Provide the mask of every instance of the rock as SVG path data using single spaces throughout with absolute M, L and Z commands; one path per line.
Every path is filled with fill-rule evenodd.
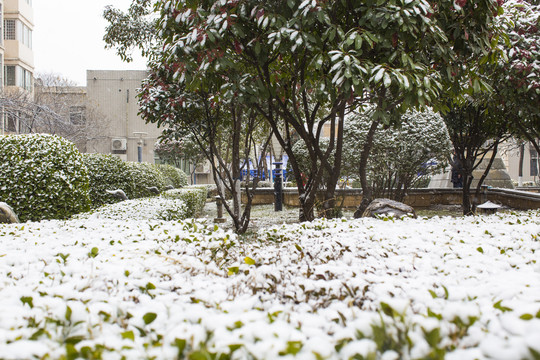
M 146 187 L 147 190 L 156 195 L 159 195 L 160 193 L 159 189 L 157 187 L 153 186 L 149 187 Z
M 17 216 L 13 210 L 8 204 L 4 202 L 0 202 L 0 223 L 19 223 L 19 220 Z
M 123 200 L 128 200 L 128 198 L 124 191 L 120 189 L 115 189 L 117 190 L 106 190 L 106 192 L 114 196 Z
M 376 215 L 391 215 L 394 217 L 401 217 L 405 216 L 409 214 L 416 218 L 415 210 L 411 206 L 392 200 L 383 198 L 379 198 L 372 201 L 364 212 L 362 217 L 376 217 Z
M 164 190 L 166 191 L 168 190 L 172 190 L 176 188 L 172 185 L 168 185 L 166 186 L 165 186 Z

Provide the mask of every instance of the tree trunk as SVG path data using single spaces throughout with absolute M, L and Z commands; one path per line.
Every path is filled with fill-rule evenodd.
M 471 201 L 470 192 L 471 185 L 473 180 L 473 176 L 471 175 L 469 171 L 464 171 L 463 174 L 463 179 L 462 202 L 462 211 L 464 216 L 472 215 Z
M 522 143 L 519 148 L 520 153 L 519 154 L 518 176 L 518 186 L 521 187 L 523 186 L 523 170 L 524 160 L 525 144 Z
M 354 214 L 354 218 L 360 218 L 369 204 L 373 199 L 373 190 L 371 186 L 369 186 L 367 179 L 367 164 L 370 152 L 373 146 L 373 141 L 376 130 L 379 124 L 379 120 L 374 120 L 367 134 L 366 140 L 363 147 L 360 160 L 359 169 L 359 173 L 362 190 L 362 200 Z
M 322 216 L 328 218 L 335 218 L 341 216 L 341 210 L 336 208 L 336 197 L 335 193 L 338 182 L 341 175 L 342 151 L 343 149 L 343 135 L 345 107 L 345 103 L 343 103 L 339 111 L 338 118 L 338 129 L 335 135 L 336 140 L 332 171 L 328 175 L 328 179 L 326 183 L 326 190 L 324 196 L 324 202 L 322 208 L 323 209 Z M 330 134 L 334 134 L 333 130 Z
M 498 149 L 498 145 L 501 139 L 497 139 L 494 144 L 491 157 L 489 162 L 477 185 L 475 193 L 475 201 L 472 207 L 472 212 L 474 213 L 476 212 L 476 208 L 478 204 L 480 201 L 480 192 L 482 185 L 484 181 L 488 175 L 497 154 Z

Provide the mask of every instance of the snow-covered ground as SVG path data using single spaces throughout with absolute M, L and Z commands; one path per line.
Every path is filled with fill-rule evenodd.
M 71 220 L 0 226 L 0 359 L 64 358 L 124 359 L 229 358 L 273 359 L 278 357 L 301 359 L 426 359 L 532 359 L 540 357 L 540 211 L 525 213 L 462 218 L 321 220 L 305 224 L 291 224 L 260 230 L 257 241 L 248 241 L 203 222 L 169 222 L 150 220 L 114 220 L 93 216 Z

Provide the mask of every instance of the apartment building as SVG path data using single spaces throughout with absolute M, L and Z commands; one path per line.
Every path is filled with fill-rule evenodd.
M 501 157 L 505 164 L 512 179 L 519 185 L 536 185 L 540 184 L 540 159 L 539 155 L 534 147 L 531 143 L 525 142 L 522 146 L 512 143 L 506 143 L 501 146 Z M 523 152 L 522 173 L 521 179 L 519 175 L 520 159 L 520 153 Z
M 32 6 L 32 0 L 0 0 L 0 26 L 2 26 L 2 36 L 0 44 L 0 66 L 3 71 L 0 71 L 0 85 L 3 91 L 21 91 L 26 92 L 31 95 L 33 91 L 34 57 L 32 46 L 32 35 L 34 27 L 34 16 Z M 24 132 L 20 118 L 16 116 L 1 115 L 0 120 L 0 134 Z
M 111 153 L 127 161 L 138 161 L 140 155 L 143 162 L 154 163 L 154 145 L 162 131 L 153 124 L 148 124 L 138 115 L 139 109 L 137 98 L 137 90 L 141 85 L 142 80 L 147 76 L 147 72 L 143 70 L 118 71 L 114 70 L 87 70 L 87 85 L 86 89 L 88 100 L 97 110 L 106 117 L 106 125 L 102 132 L 102 137 L 86 145 L 89 152 Z

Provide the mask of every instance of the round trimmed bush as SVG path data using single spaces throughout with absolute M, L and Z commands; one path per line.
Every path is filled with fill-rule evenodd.
M 192 186 L 180 189 L 175 189 L 167 191 L 162 194 L 162 198 L 169 199 L 181 200 L 185 203 L 186 207 L 185 214 L 186 218 L 196 217 L 200 215 L 206 203 L 208 191 L 207 187 L 203 186 Z
M 180 188 L 184 187 L 188 185 L 188 178 L 187 174 L 183 171 L 171 165 L 165 164 L 160 164 L 155 166 L 161 173 L 164 176 L 166 185 L 171 185 L 176 188 Z
M 44 219 L 65 219 L 77 213 L 89 210 L 90 206 L 90 201 L 88 193 L 89 185 L 87 170 L 84 164 L 82 156 L 73 143 L 63 138 L 54 135 L 42 134 L 25 134 L 0 136 L 0 200 L 10 205 L 18 215 L 21 221 L 38 221 Z
M 152 163 L 126 162 L 126 176 L 132 186 L 124 191 L 129 199 L 141 198 L 143 197 L 156 196 L 152 192 L 148 190 L 148 187 L 157 187 L 160 192 L 165 188 L 165 180 L 163 176 Z
M 109 154 L 92 153 L 94 154 L 83 154 L 83 160 L 88 170 L 89 182 L 89 194 L 93 208 L 108 204 L 116 203 L 122 200 L 106 192 L 106 190 L 113 190 L 120 189 L 125 192 L 131 190 L 133 186 L 127 175 L 127 168 L 126 163 L 116 156 Z

